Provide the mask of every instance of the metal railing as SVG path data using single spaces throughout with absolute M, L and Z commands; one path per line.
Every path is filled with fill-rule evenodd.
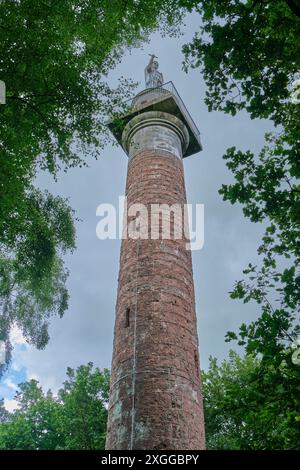
M 154 99 L 146 103 L 149 104 L 159 99 L 159 95 L 167 97 L 168 94 L 170 93 L 176 102 L 180 110 L 184 116 L 187 122 L 193 131 L 196 136 L 200 136 L 200 132 L 198 128 L 186 107 L 177 90 L 175 86 L 172 81 L 169 81 L 158 87 L 152 88 L 147 88 L 143 90 L 134 97 L 124 101 L 123 105 L 125 109 L 130 110 L 134 110 L 136 106 L 135 105 L 139 97 L 145 94 L 149 93 L 153 93 Z

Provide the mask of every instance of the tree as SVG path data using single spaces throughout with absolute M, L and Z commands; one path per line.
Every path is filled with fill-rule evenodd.
M 107 82 L 107 74 L 120 60 L 125 50 L 146 39 L 149 32 L 158 27 L 163 31 L 172 31 L 172 25 L 180 15 L 172 9 L 176 0 L 158 0 L 150 3 L 145 0 L 113 1 L 83 0 L 79 1 L 67 0 L 63 2 L 46 0 L 41 3 L 34 0 L 2 0 L 0 6 L 0 75 L 6 86 L 6 104 L 0 107 L 0 144 L 1 168 L 0 177 L 1 199 L 0 238 L 17 237 L 16 228 L 22 220 L 22 215 L 26 205 L 22 203 L 28 189 L 38 169 L 46 169 L 55 176 L 60 168 L 66 170 L 70 167 L 86 164 L 87 156 L 98 156 L 105 143 L 106 122 L 113 109 L 128 97 L 132 88 L 131 81 L 120 79 L 118 88 L 112 89 Z
M 202 373 L 206 432 L 207 445 L 208 449 L 235 450 L 252 450 L 299 449 L 300 427 L 300 406 L 299 391 L 300 367 L 292 369 L 283 363 L 280 368 L 265 365 L 258 359 L 249 354 L 242 358 L 231 350 L 229 358 L 218 365 L 216 358 L 210 358 L 209 370 Z M 286 350 L 286 359 L 289 360 L 291 350 Z
M 233 1 L 227 0 L 215 1 L 202 0 L 198 1 L 184 0 L 181 3 L 195 9 L 201 15 L 202 25 L 190 44 L 186 44 L 183 49 L 185 56 L 185 68 L 191 67 L 196 68 L 200 67 L 208 88 L 205 100 L 209 110 L 220 110 L 233 115 L 240 110 L 244 109 L 250 113 L 251 118 L 270 118 L 277 124 L 282 122 L 286 115 L 282 116 L 282 111 L 289 96 L 289 88 L 299 70 L 299 51 L 300 19 L 292 11 L 285 0 L 259 0 Z
M 1 423 L 5 422 L 8 418 L 8 412 L 5 407 L 4 404 L 4 399 L 0 399 L 0 423 Z
M 18 408 L 12 413 L 6 413 L 5 418 L 0 421 L 0 449 L 9 449 L 13 450 L 22 449 L 42 450 L 48 449 L 52 450 L 71 449 L 104 449 L 106 428 L 109 381 L 109 373 L 107 369 L 102 372 L 97 368 L 93 369 L 92 362 L 79 367 L 75 370 L 68 368 L 67 373 L 67 379 L 63 387 L 55 397 L 51 391 L 44 393 L 37 381 L 33 380 L 19 385 L 20 390 L 15 397 L 18 403 Z
M 59 170 L 87 164 L 87 155 L 97 157 L 104 145 L 107 119 L 114 109 L 130 94 L 133 84 L 121 78 L 115 90 L 107 84 L 107 74 L 119 62 L 125 49 L 147 39 L 149 32 L 157 28 L 170 34 L 181 14 L 173 9 L 176 0 L 157 0 L 150 3 L 145 0 L 114 1 L 106 0 L 55 1 L 15 0 L 2 0 L 0 4 L 0 76 L 6 85 L 6 104 L 0 106 L 0 246 L 1 278 L 0 297 L 2 310 L 0 320 L 0 340 L 5 340 L 7 347 L 7 362 L 10 356 L 9 330 L 14 320 L 20 326 L 28 340 L 39 347 L 44 346 L 48 338 L 47 325 L 50 315 L 56 311 L 60 316 L 67 307 L 67 293 L 64 285 L 67 273 L 62 261 L 62 251 L 74 249 L 74 233 L 73 214 L 66 201 L 40 192 L 34 188 L 33 181 L 38 171 L 47 170 L 56 178 Z
M 145 0 L 113 1 L 83 0 L 79 1 L 67 0 L 63 2 L 46 0 L 41 3 L 33 0 L 23 0 L 17 1 L 5 0 L 0 3 L 0 77 L 6 84 L 6 105 L 1 106 L 0 148 L 3 159 L 1 163 L 6 174 L 6 184 L 1 187 L 5 192 L 5 206 L 8 212 L 11 203 L 22 195 L 22 191 L 37 166 L 55 174 L 60 167 L 65 168 L 84 164 L 87 155 L 97 156 L 104 144 L 103 135 L 106 131 L 107 118 L 118 103 L 124 101 L 131 89 L 129 82 L 121 79 L 116 90 L 110 88 L 107 82 L 107 74 L 119 62 L 125 49 L 136 45 L 138 41 L 146 40 L 148 33 L 158 27 L 162 30 L 171 29 L 178 13 L 173 10 L 174 0 L 162 0 L 149 3 Z
M 63 199 L 31 188 L 30 192 L 26 191 L 26 197 L 22 202 L 22 207 L 18 208 L 22 216 L 17 219 L 22 225 L 17 227 L 12 213 L 11 220 L 4 220 L 6 240 L 3 236 L 0 246 L 0 338 L 6 345 L 6 362 L 0 365 L 0 376 L 7 367 L 10 361 L 12 348 L 9 338 L 10 331 L 13 325 L 17 325 L 27 340 L 38 348 L 44 348 L 48 341 L 48 324 L 51 316 L 57 314 L 61 317 L 68 306 L 68 294 L 65 284 L 68 273 L 62 260 L 62 256 L 66 250 L 73 250 L 75 246 L 75 237 L 73 219 L 73 212 Z
M 300 31 L 299 2 L 282 0 L 212 1 L 203 0 L 198 2 L 182 0 L 181 5 L 196 9 L 200 13 L 202 20 L 200 31 L 193 39 L 191 43 L 184 46 L 185 69 L 200 67 L 208 88 L 205 100 L 209 110 L 219 110 L 232 115 L 243 109 L 249 113 L 251 118 L 269 118 L 277 128 L 266 136 L 266 144 L 257 157 L 251 151 L 243 152 L 233 147 L 228 149 L 224 157 L 235 179 L 234 184 L 221 186 L 220 194 L 233 204 L 237 202 L 242 203 L 244 215 L 254 222 L 264 222 L 267 226 L 258 252 L 262 258 L 261 266 L 249 265 L 244 272 L 247 277 L 235 284 L 231 297 L 241 299 L 245 302 L 256 301 L 261 307 L 261 315 L 259 319 L 241 327 L 239 337 L 239 345 L 245 345 L 248 353 L 262 354 L 264 361 L 268 361 L 278 367 L 284 359 L 287 345 L 296 340 L 300 331 L 298 313 L 300 292 L 299 261 L 299 187 L 297 183 L 300 173 L 300 111 L 299 100 L 296 96 L 299 83 L 296 79 L 300 69 Z M 230 331 L 226 340 L 237 339 L 237 335 Z
M 92 371 L 93 364 L 89 363 L 85 366 L 81 366 L 75 371 L 69 367 L 67 371 L 68 380 L 64 383 L 64 387 L 59 393 L 59 398 L 63 405 L 64 412 L 62 422 L 61 432 L 65 437 L 65 448 L 70 449 L 104 449 L 105 445 L 107 414 L 107 407 L 109 395 L 109 371 L 105 369 L 102 373 L 97 368 L 95 372 Z

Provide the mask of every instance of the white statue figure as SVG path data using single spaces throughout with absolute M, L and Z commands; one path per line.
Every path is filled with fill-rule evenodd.
M 149 54 L 151 58 L 148 64 L 145 69 L 145 80 L 146 88 L 153 88 L 158 87 L 163 85 L 163 77 L 162 73 L 158 71 L 159 63 L 153 59 L 158 58 L 153 54 Z

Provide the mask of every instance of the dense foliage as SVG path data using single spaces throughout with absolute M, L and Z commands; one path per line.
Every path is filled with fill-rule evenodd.
M 13 214 L 2 223 L 8 226 L 6 233 L 14 231 L 17 235 L 13 240 L 12 245 L 3 241 L 0 245 L 0 338 L 6 345 L 6 362 L 0 365 L 0 376 L 10 362 L 11 350 L 9 335 L 12 325 L 17 325 L 27 340 L 38 348 L 43 348 L 48 342 L 48 325 L 50 317 L 55 314 L 62 316 L 68 305 L 68 294 L 65 284 L 68 273 L 60 256 L 67 250 L 74 248 L 74 237 L 73 214 L 71 210 L 63 199 L 31 188 L 21 203 L 23 207 L 19 208 L 22 213 L 18 220 L 19 225 L 14 228 L 15 222 Z
M 18 407 L 13 413 L 7 412 L 0 401 L 0 449 L 10 449 L 14 450 L 23 449 L 36 450 L 51 449 L 55 450 L 66 449 L 103 449 L 105 445 L 105 440 L 109 383 L 109 374 L 107 370 L 101 372 L 98 368 L 94 369 L 92 363 L 79 367 L 75 370 L 68 368 L 66 381 L 55 397 L 51 391 L 44 393 L 38 382 L 34 380 L 21 384 L 20 389 L 16 396 Z
M 239 450 L 300 449 L 300 367 L 292 369 L 284 362 L 277 368 L 249 355 L 242 358 L 231 350 L 228 360 L 224 361 L 219 365 L 216 359 L 210 358 L 210 366 L 208 371 L 202 373 L 204 400 L 206 435 L 208 449 Z M 288 362 L 292 351 L 286 350 L 286 358 Z

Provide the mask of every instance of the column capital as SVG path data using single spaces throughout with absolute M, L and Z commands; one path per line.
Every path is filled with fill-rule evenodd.
M 185 125 L 182 121 L 172 114 L 160 111 L 148 111 L 137 115 L 130 120 L 126 125 L 122 134 L 122 146 L 130 158 L 143 150 L 161 150 L 170 152 L 179 158 L 183 157 L 189 145 L 189 132 Z

